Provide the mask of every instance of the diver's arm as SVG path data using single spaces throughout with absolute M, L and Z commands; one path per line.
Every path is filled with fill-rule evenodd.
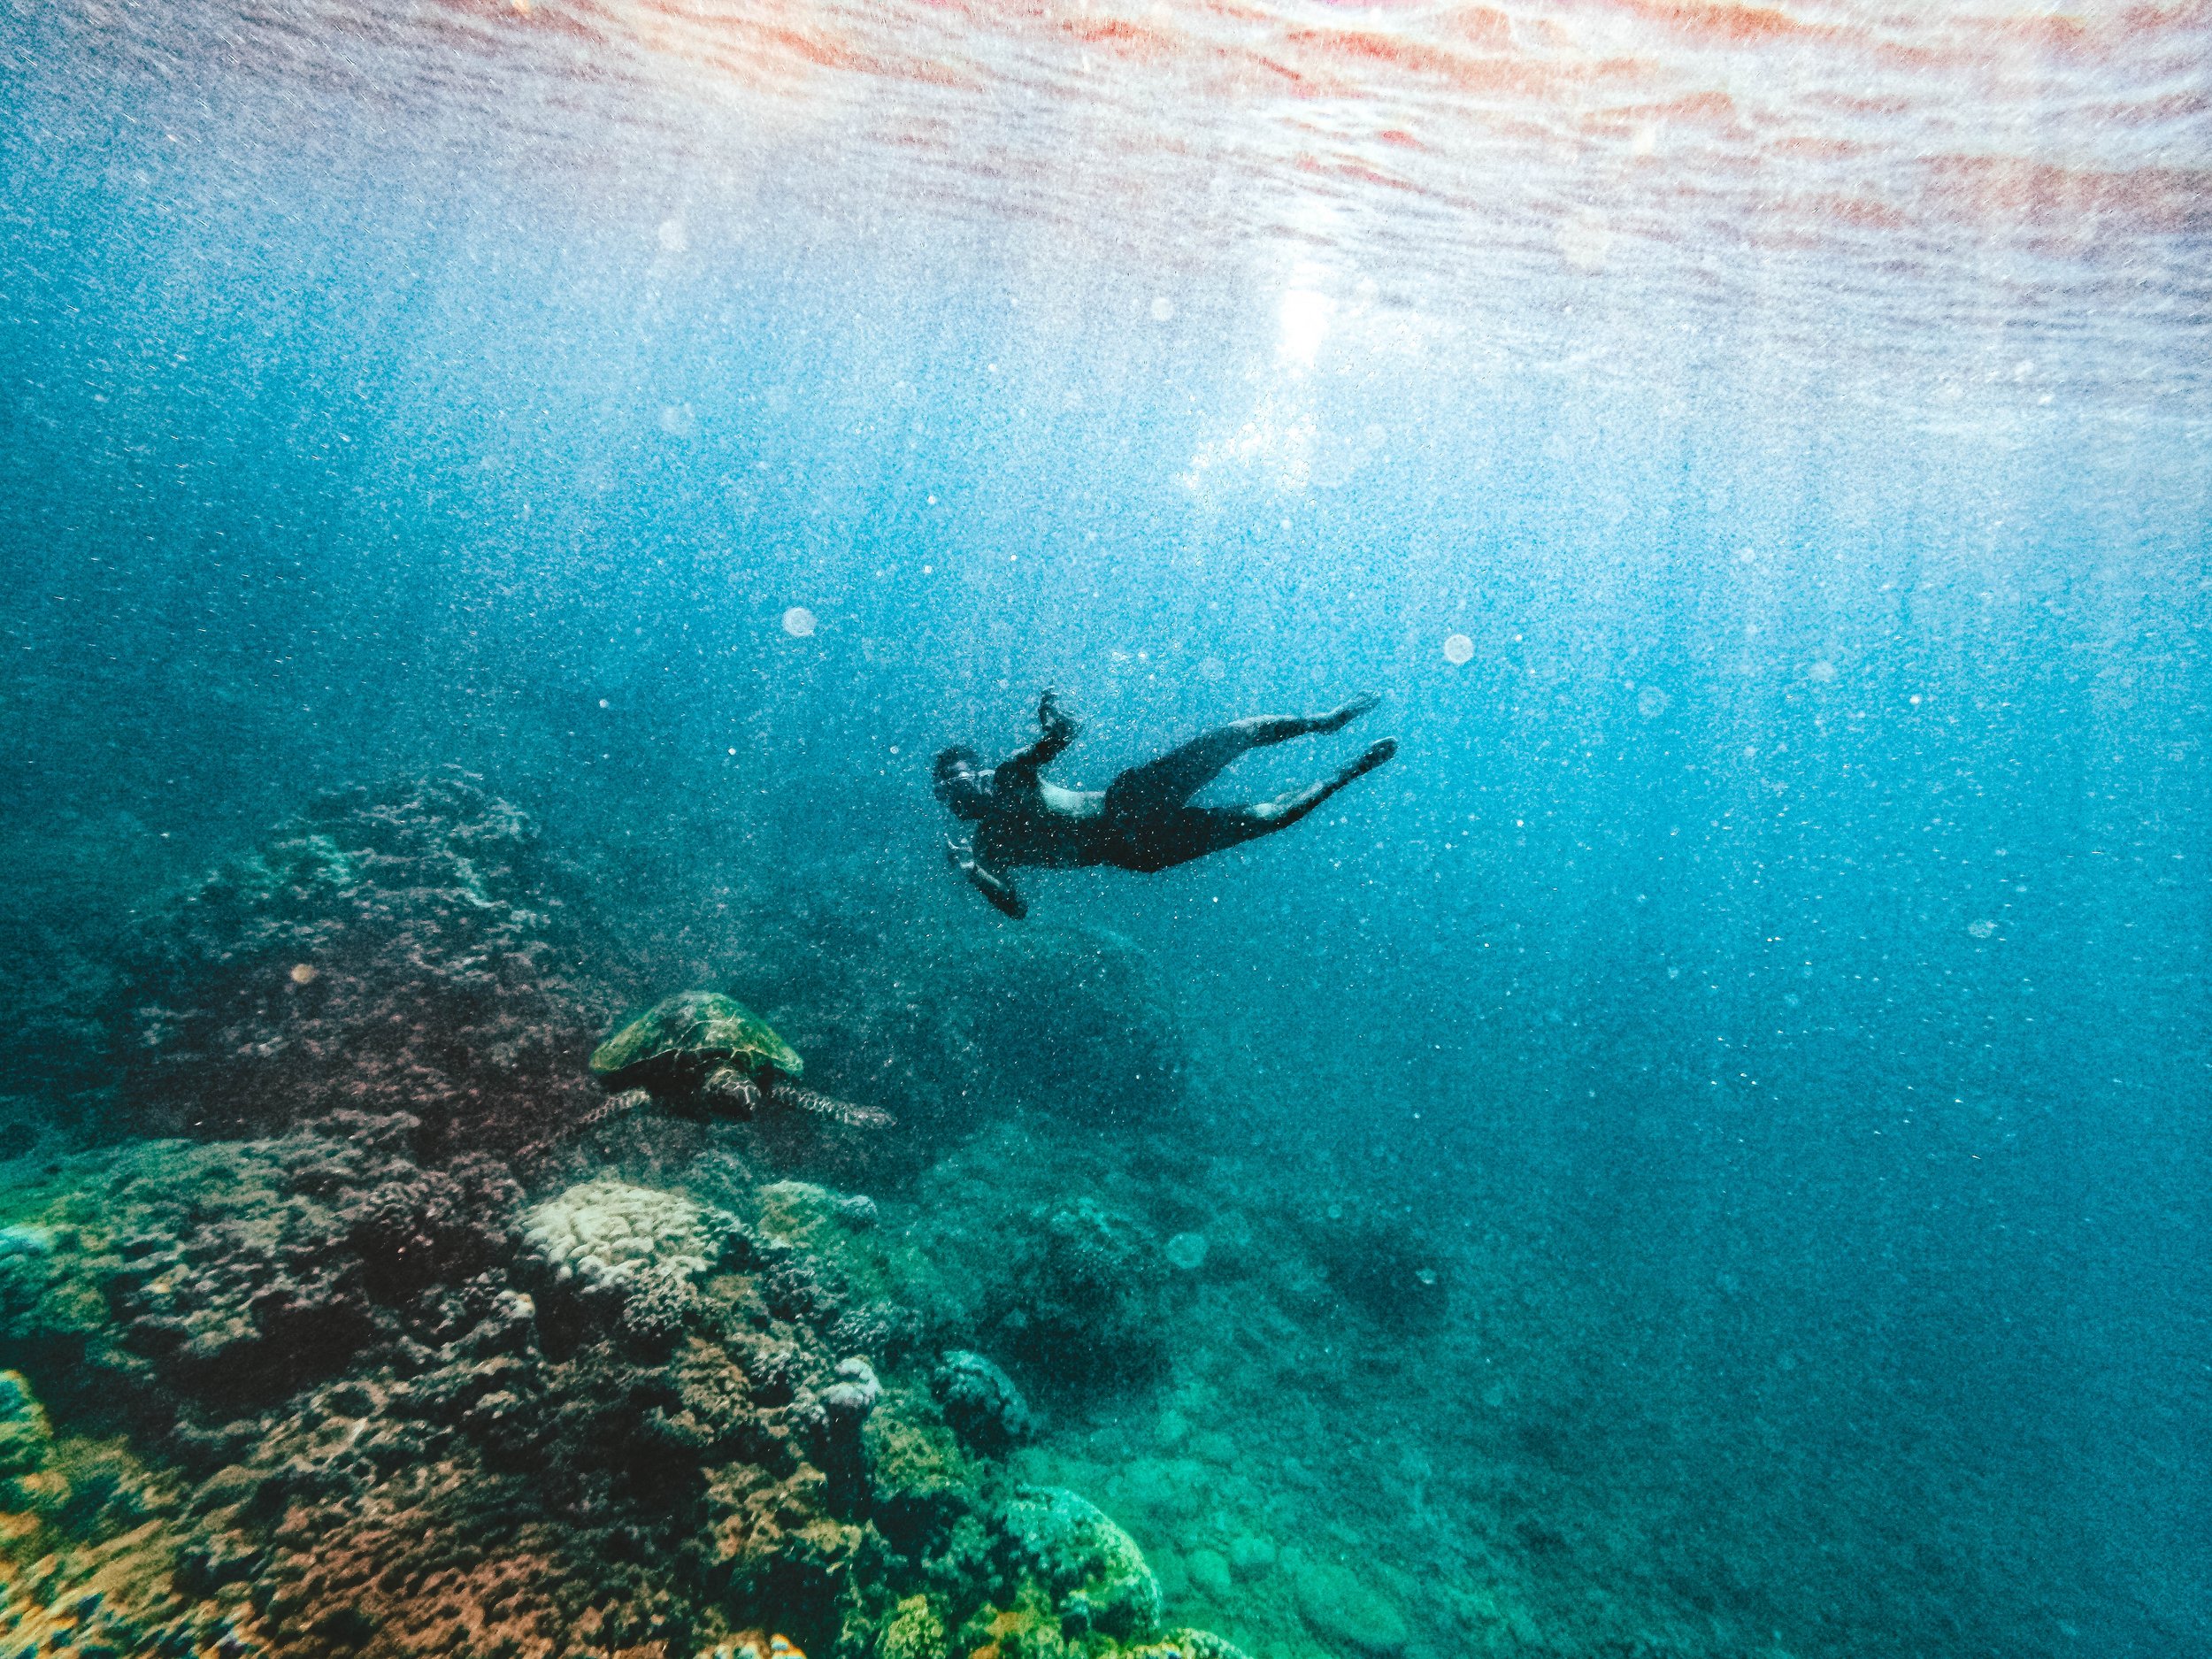
M 976 860 L 970 851 L 949 841 L 947 844 L 948 860 L 997 909 L 1013 919 L 1023 919 L 1026 914 L 1026 905 L 1007 880 Z
M 1049 764 L 1069 747 L 1079 733 L 1079 725 L 1058 707 L 1056 693 L 1048 687 L 1041 697 L 1037 716 L 1043 733 L 1038 740 L 1000 764 L 994 774 L 995 788 L 1018 789 L 1034 785 L 1041 768 Z

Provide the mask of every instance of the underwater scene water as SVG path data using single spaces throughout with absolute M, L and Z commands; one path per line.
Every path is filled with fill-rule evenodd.
M 0 1655 L 219 1658 L 1786 1659 L 2212 1654 L 2212 11 L 1707 0 L 1329 5 L 1312 0 L 373 0 L 0 5 Z M 1028 915 L 1005 917 L 947 858 L 1030 832 L 952 817 L 932 787 L 948 745 L 995 763 L 1035 740 L 1046 687 L 1078 727 L 1045 781 L 1087 790 L 1227 721 L 1379 706 L 1237 759 L 1199 803 L 1263 801 L 1332 777 L 1384 737 L 1397 753 L 1286 827 L 1166 869 L 1003 867 Z

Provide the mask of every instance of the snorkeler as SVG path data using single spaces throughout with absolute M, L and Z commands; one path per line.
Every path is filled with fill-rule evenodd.
M 950 812 L 976 825 L 968 847 L 949 841 L 948 858 L 1002 913 L 1021 919 L 1028 908 L 1007 879 L 1006 871 L 1019 865 L 1061 868 L 1107 865 L 1136 872 L 1157 872 L 1287 827 L 1356 779 L 1388 760 L 1397 751 L 1394 739 L 1381 739 L 1334 776 L 1267 801 L 1224 806 L 1194 806 L 1189 798 L 1248 750 L 1306 735 L 1335 733 L 1378 705 L 1379 698 L 1367 695 L 1319 717 L 1254 717 L 1216 728 L 1154 760 L 1121 772 L 1104 791 L 1077 791 L 1043 781 L 1039 773 L 1071 743 L 1079 729 L 1047 689 L 1037 708 L 1041 737 L 988 771 L 971 747 L 950 746 L 935 757 L 934 792 Z

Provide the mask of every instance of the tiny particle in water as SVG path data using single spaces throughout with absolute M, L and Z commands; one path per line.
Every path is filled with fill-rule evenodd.
M 1432 1268 L 1423 1267 L 1415 1271 L 1415 1277 L 1424 1286 L 1433 1286 L 1438 1281 L 1438 1275 Z
M 1986 939 L 1993 935 L 1997 928 L 1997 925 L 1993 919 L 1982 918 L 1970 924 L 1967 930 L 1970 935 L 1978 939 Z
M 1656 719 L 1666 712 L 1671 702 L 1668 694 L 1658 687 L 1647 685 L 1637 695 L 1637 707 L 1640 715 L 1647 720 Z
M 288 978 L 296 984 L 303 986 L 312 982 L 319 976 L 319 971 L 312 964 L 298 963 L 290 967 Z
M 1825 659 L 1816 659 L 1809 664 L 1807 671 L 1808 676 L 1814 682 L 1823 684 L 1832 683 L 1837 678 L 1837 670 L 1832 663 Z
M 1471 660 L 1474 651 L 1474 646 L 1471 637 L 1463 633 L 1453 633 L 1447 636 L 1442 644 L 1443 654 L 1448 662 L 1455 665 L 1463 665 Z
M 666 252 L 680 253 L 686 251 L 689 246 L 687 228 L 680 219 L 671 218 L 661 222 L 657 228 L 657 238 L 660 245 Z
M 786 610 L 781 616 L 781 626 L 785 633 L 795 639 L 810 637 L 816 632 L 817 619 L 813 612 L 806 607 L 795 605 Z
M 598 707 L 603 710 L 609 708 L 610 704 L 608 699 L 603 698 L 598 700 Z
M 1156 321 L 1164 322 L 1174 318 L 1176 308 L 1173 302 L 1168 296 L 1155 296 L 1150 304 L 1150 314 Z

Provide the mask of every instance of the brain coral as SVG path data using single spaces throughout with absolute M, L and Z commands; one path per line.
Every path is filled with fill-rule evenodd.
M 649 1277 L 690 1279 L 709 1271 L 720 1259 L 735 1231 L 734 1219 L 676 1193 L 640 1187 L 612 1178 L 600 1178 L 575 1185 L 526 1212 L 524 1237 L 555 1269 L 559 1280 L 579 1279 L 591 1288 L 633 1286 Z

